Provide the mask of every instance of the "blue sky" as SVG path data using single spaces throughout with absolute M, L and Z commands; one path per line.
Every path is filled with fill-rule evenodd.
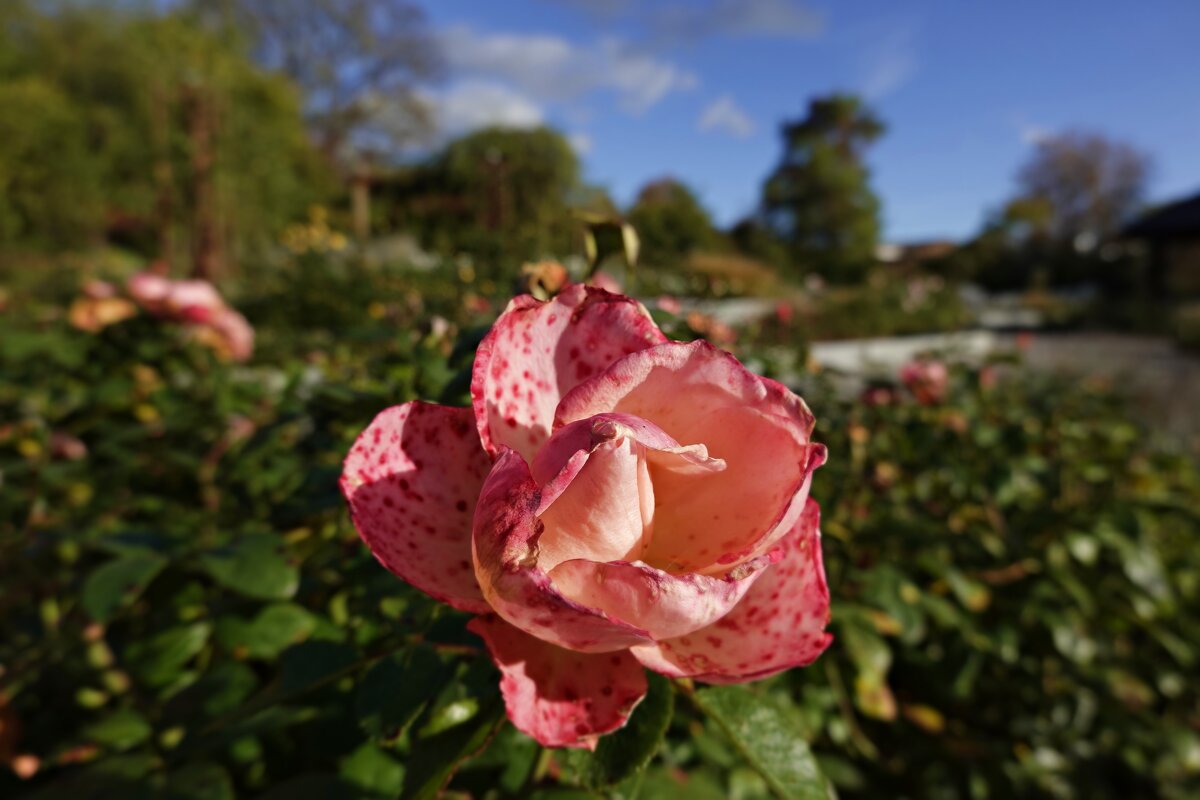
M 1068 129 L 1096 130 L 1129 142 L 1151 155 L 1155 164 L 1148 197 L 1159 200 L 1200 191 L 1200 0 L 1040 0 L 855 0 L 840 3 L 772 0 L 427 0 L 425 10 L 448 55 L 448 78 L 429 93 L 448 132 L 460 132 L 492 121 L 523 126 L 547 122 L 569 134 L 581 154 L 589 180 L 607 186 L 619 202 L 628 202 L 647 180 L 671 174 L 692 184 L 719 222 L 726 225 L 753 209 L 761 181 L 779 157 L 779 121 L 801 115 L 810 96 L 836 89 L 864 94 L 890 129 L 870 154 L 873 185 L 882 198 L 886 239 L 897 241 L 972 234 L 988 211 L 1012 192 L 1014 173 L 1039 136 Z

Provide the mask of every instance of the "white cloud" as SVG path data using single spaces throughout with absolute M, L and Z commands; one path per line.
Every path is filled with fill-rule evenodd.
M 594 144 L 593 140 L 587 133 L 577 132 L 568 136 L 568 141 L 575 152 L 579 156 L 585 156 L 591 152 Z
M 795 0 L 714 0 L 706 3 L 693 2 L 671 4 L 651 12 L 649 18 L 653 32 L 660 37 L 673 41 L 687 42 L 718 35 L 749 37 L 798 38 L 813 38 L 824 32 L 825 20 L 820 13 Z
M 542 103 L 575 101 L 596 90 L 614 91 L 622 109 L 633 114 L 644 112 L 672 92 L 690 89 L 698 84 L 693 74 L 667 61 L 637 49 L 617 38 L 604 38 L 591 45 L 577 45 L 559 36 L 543 34 L 483 33 L 466 26 L 455 26 L 440 32 L 442 49 L 449 66 L 460 76 L 505 81 L 522 93 Z
M 1053 136 L 1053 131 L 1043 126 L 1036 124 L 1021 124 L 1018 133 L 1021 141 L 1026 144 L 1033 146 L 1041 144 L 1047 141 Z
M 730 95 L 723 95 L 707 106 L 700 115 L 697 124 L 700 131 L 722 132 L 740 138 L 746 138 L 753 134 L 755 127 L 753 122 L 743 109 L 739 107 Z
M 861 83 L 861 92 L 868 101 L 877 101 L 892 93 L 908 82 L 916 74 L 919 66 L 914 39 L 914 31 L 910 28 L 903 28 L 892 31 L 878 46 L 873 48 L 871 54 L 866 58 Z
M 588 14 L 597 21 L 610 23 L 619 20 L 659 43 L 687 43 L 714 36 L 768 37 L 781 38 L 813 38 L 824 32 L 825 17 L 802 0 L 672 0 L 641 0 L 635 3 L 630 0 L 545 0 L 551 4 L 568 7 Z
M 433 107 L 439 136 L 455 136 L 478 128 L 494 125 L 521 128 L 533 128 L 543 123 L 544 117 L 542 109 L 533 99 L 503 84 L 480 80 L 465 80 L 452 85 L 447 89 L 434 92 L 426 92 L 423 99 Z

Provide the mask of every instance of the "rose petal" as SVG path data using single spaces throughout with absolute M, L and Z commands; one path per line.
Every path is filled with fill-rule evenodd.
M 220 334 L 234 361 L 244 361 L 249 359 L 253 352 L 255 334 L 253 328 L 241 313 L 227 307 L 220 310 L 209 323 L 212 328 Z
M 531 468 L 534 480 L 544 482 L 538 515 L 545 528 L 538 540 L 537 566 L 548 572 L 564 560 L 581 559 L 597 562 L 640 560 L 649 545 L 656 499 L 650 475 L 651 468 L 682 474 L 706 474 L 724 469 L 723 461 L 708 458 L 704 446 L 683 447 L 656 426 L 640 418 L 619 414 L 604 414 L 561 427 L 539 451 Z
M 620 357 L 666 340 L 642 306 L 630 298 L 577 284 L 570 286 L 546 304 L 526 295 L 515 298 L 478 347 L 471 388 L 479 435 L 487 451 L 494 454 L 507 445 L 531 461 L 538 447 L 548 438 L 558 400 L 581 381 L 601 372 Z
M 207 321 L 209 315 L 217 313 L 225 304 L 219 293 L 209 281 L 192 279 L 174 282 L 164 300 L 167 312 L 180 315 L 197 322 Z
M 563 649 L 526 634 L 493 615 L 474 618 L 467 627 L 483 638 L 494 661 L 502 673 L 501 688 L 509 717 L 516 727 L 545 746 L 594 749 L 599 736 L 622 727 L 647 690 L 647 680 L 641 665 L 626 651 L 598 654 L 586 654 Z
M 673 575 L 641 563 L 602 563 L 581 559 L 561 562 L 548 573 L 556 589 L 572 600 L 602 611 L 611 618 L 626 621 L 645 629 L 656 640 L 668 639 L 688 634 L 715 622 L 733 609 L 778 555 L 773 554 L 741 566 L 730 575 L 713 577 L 695 574 Z
M 376 557 L 387 569 L 426 593 L 461 610 L 477 613 L 490 612 L 475 578 L 471 552 L 471 523 L 477 498 L 492 461 L 478 443 L 471 410 L 412 402 L 384 410 L 358 438 L 346 459 L 340 484 L 360 535 Z
M 162 306 L 174 284 L 169 278 L 165 278 L 152 272 L 135 272 L 125 285 L 130 296 L 146 309 L 146 311 L 157 312 Z
M 654 505 L 654 499 L 646 462 L 641 448 L 629 437 L 602 442 L 595 447 L 576 468 L 573 462 L 569 470 L 571 478 L 539 517 L 544 528 L 538 540 L 537 566 L 548 572 L 561 562 L 581 558 L 593 561 L 635 560 L 640 557 L 649 541 Z
M 820 547 L 819 508 L 815 501 L 809 500 L 797 525 L 781 542 L 782 559 L 767 570 L 732 611 L 714 624 L 686 636 L 632 648 L 633 653 L 645 666 L 670 677 L 690 677 L 710 683 L 735 683 L 758 679 L 794 667 L 805 666 L 815 660 L 829 645 L 833 637 L 824 632 L 829 613 L 829 594 L 825 579 Z
M 477 577 L 484 596 L 495 611 L 507 621 L 529 634 L 569 649 L 585 652 L 601 652 L 625 649 L 632 645 L 652 641 L 646 631 L 618 620 L 611 620 L 601 612 L 570 600 L 555 589 L 545 571 L 537 565 L 538 540 L 544 528 L 537 515 L 542 499 L 542 491 L 533 480 L 528 465 L 516 451 L 503 448 L 480 493 L 474 521 L 473 548 Z
M 824 461 L 824 448 L 808 441 L 815 421 L 803 401 L 777 382 L 755 376 L 728 354 L 702 341 L 690 343 L 666 343 L 624 357 L 601 375 L 580 385 L 563 398 L 556 412 L 555 429 L 604 412 L 628 414 L 647 419 L 684 445 L 704 444 L 713 458 L 723 459 L 728 467 L 721 473 L 686 475 L 650 467 L 656 498 L 654 535 L 644 561 L 673 573 L 688 572 L 721 573 L 770 549 L 791 527 L 803 507 L 811 472 Z

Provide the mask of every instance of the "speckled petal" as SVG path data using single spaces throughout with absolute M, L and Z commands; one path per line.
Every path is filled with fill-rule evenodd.
M 793 667 L 806 666 L 816 659 L 833 640 L 825 631 L 829 613 L 829 596 L 821 558 L 818 505 L 809 499 L 797 526 L 781 541 L 782 560 L 768 569 L 733 610 L 714 624 L 686 636 L 632 649 L 635 656 L 647 667 L 670 677 L 691 677 L 708 683 L 738 683 L 759 679 Z
M 382 411 L 356 441 L 344 463 L 340 486 L 349 504 L 356 528 L 377 559 L 390 571 L 435 598 L 461 610 L 477 613 L 490 612 L 476 581 L 471 554 L 471 524 L 478 494 L 492 462 L 479 444 L 470 409 L 411 402 Z
M 530 636 L 492 614 L 475 618 L 467 627 L 483 638 L 494 661 L 502 673 L 501 688 L 509 717 L 516 727 L 544 746 L 595 749 L 599 736 L 622 727 L 647 690 L 647 680 L 643 669 L 628 651 L 594 654 L 569 651 Z
M 600 611 L 570 600 L 555 589 L 546 572 L 537 565 L 538 539 L 544 528 L 536 514 L 542 503 L 542 491 L 533 480 L 525 460 L 515 451 L 503 448 L 481 491 L 474 520 L 473 547 L 476 575 L 486 600 L 501 617 L 527 633 L 569 649 L 584 652 L 605 652 L 625 649 L 632 645 L 653 641 L 648 633 L 639 627 L 608 617 Z
M 726 470 L 696 475 L 650 467 L 656 500 L 653 541 L 643 560 L 673 573 L 694 572 L 717 575 L 766 552 L 790 530 L 804 506 L 812 470 L 824 462 L 825 448 L 810 442 L 814 419 L 802 400 L 778 383 L 749 373 L 734 357 L 703 342 L 671 343 L 651 347 L 623 358 L 601 375 L 580 385 L 563 398 L 556 412 L 555 430 L 601 413 L 630 414 L 647 420 L 684 445 L 706 445 L 711 458 L 724 460 Z
M 481 343 L 476 354 L 471 390 L 480 437 L 486 449 L 495 455 L 501 446 L 511 447 L 531 462 L 538 447 L 548 439 L 555 409 L 561 397 L 584 380 L 605 370 L 618 358 L 667 340 L 642 306 L 633 299 L 575 283 L 545 304 L 527 295 L 515 298 Z

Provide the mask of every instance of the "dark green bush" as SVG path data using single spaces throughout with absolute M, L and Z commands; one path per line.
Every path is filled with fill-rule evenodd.
M 0 762 L 38 766 L 31 779 L 0 770 L 0 796 L 72 797 L 427 797 L 443 783 L 476 797 L 583 797 L 585 785 L 608 797 L 821 797 L 807 745 L 843 797 L 1193 797 L 1200 791 L 1200 712 L 1194 680 L 1200 621 L 1200 557 L 1196 556 L 1200 486 L 1194 462 L 1155 444 L 1108 391 L 1013 371 L 993 389 L 974 371 L 957 370 L 944 404 L 922 407 L 897 390 L 892 403 L 874 406 L 839 398 L 815 376 L 803 388 L 832 456 L 812 488 L 821 505 L 836 643 L 815 665 L 742 689 L 708 689 L 658 680 L 627 730 L 608 739 L 595 756 L 543 751 L 504 722 L 494 670 L 461 616 L 397 581 L 374 562 L 350 526 L 335 482 L 354 435 L 382 408 L 415 397 L 461 400 L 474 342 L 493 314 L 461 280 L 314 262 L 292 291 L 263 285 L 241 305 L 258 327 L 259 350 L 251 364 L 231 367 L 152 320 L 136 318 L 93 335 L 72 331 L 47 308 L 24 308 L 0 322 Z M 653 754 L 645 773 L 625 775 Z

